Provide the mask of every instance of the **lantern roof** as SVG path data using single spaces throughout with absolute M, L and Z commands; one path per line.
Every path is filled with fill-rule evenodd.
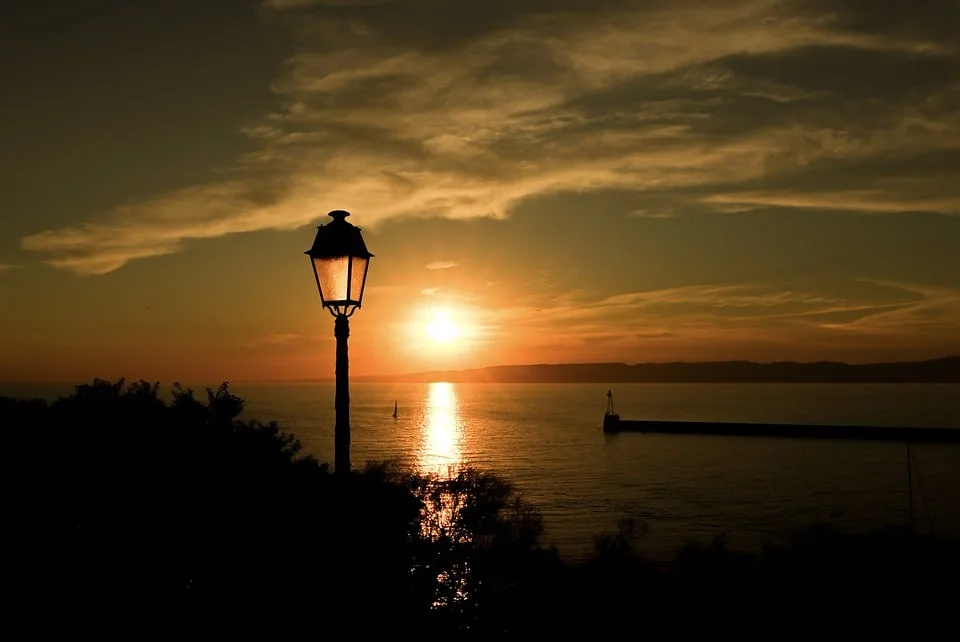
M 328 213 L 333 220 L 327 224 L 318 226 L 316 236 L 311 249 L 304 253 L 314 258 L 332 258 L 349 256 L 367 259 L 374 256 L 367 248 L 363 239 L 360 228 L 344 220 L 351 214 L 344 210 L 335 210 Z

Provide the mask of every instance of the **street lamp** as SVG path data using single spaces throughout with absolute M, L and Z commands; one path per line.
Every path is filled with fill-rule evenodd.
M 313 246 L 305 254 L 310 257 L 322 304 L 335 318 L 336 355 L 335 432 L 335 472 L 344 474 L 350 472 L 350 442 L 348 354 L 349 318 L 361 305 L 369 263 L 373 255 L 367 250 L 360 229 L 345 220 L 349 213 L 342 210 L 328 212 L 333 221 L 318 227 Z

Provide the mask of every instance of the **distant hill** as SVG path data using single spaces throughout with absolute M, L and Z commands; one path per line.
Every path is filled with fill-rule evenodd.
M 784 362 L 762 363 L 743 361 L 650 363 L 635 364 L 607 363 L 507 365 L 455 371 L 434 371 L 382 377 L 365 377 L 357 380 L 385 382 L 422 382 L 445 381 L 458 383 L 477 382 L 522 383 L 775 383 L 960 383 L 960 357 L 948 357 L 927 361 L 859 364 L 849 364 L 838 362 Z

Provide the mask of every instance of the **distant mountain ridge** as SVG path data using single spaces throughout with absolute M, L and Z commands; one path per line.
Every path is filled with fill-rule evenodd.
M 632 365 L 624 363 L 590 363 L 507 365 L 465 370 L 431 371 L 400 375 L 357 378 L 361 381 L 392 382 L 422 382 L 445 381 L 456 383 L 481 382 L 508 383 L 805 383 L 960 383 L 960 355 L 925 361 L 855 364 L 837 362 L 776 362 L 764 363 L 745 361 L 646 363 Z

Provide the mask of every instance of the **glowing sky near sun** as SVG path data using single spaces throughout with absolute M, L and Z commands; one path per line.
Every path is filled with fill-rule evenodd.
M 352 372 L 358 375 L 516 363 L 574 361 L 917 359 L 960 353 L 960 61 L 958 3 L 786 0 L 458 3 L 300 0 L 214 0 L 192 3 L 91 3 L 62 1 L 0 8 L 4 109 L 0 135 L 0 380 L 69 380 L 121 376 L 194 381 L 301 379 L 332 376 L 333 322 L 320 308 L 305 251 L 328 210 L 349 209 L 374 255 L 363 309 L 351 321 Z

